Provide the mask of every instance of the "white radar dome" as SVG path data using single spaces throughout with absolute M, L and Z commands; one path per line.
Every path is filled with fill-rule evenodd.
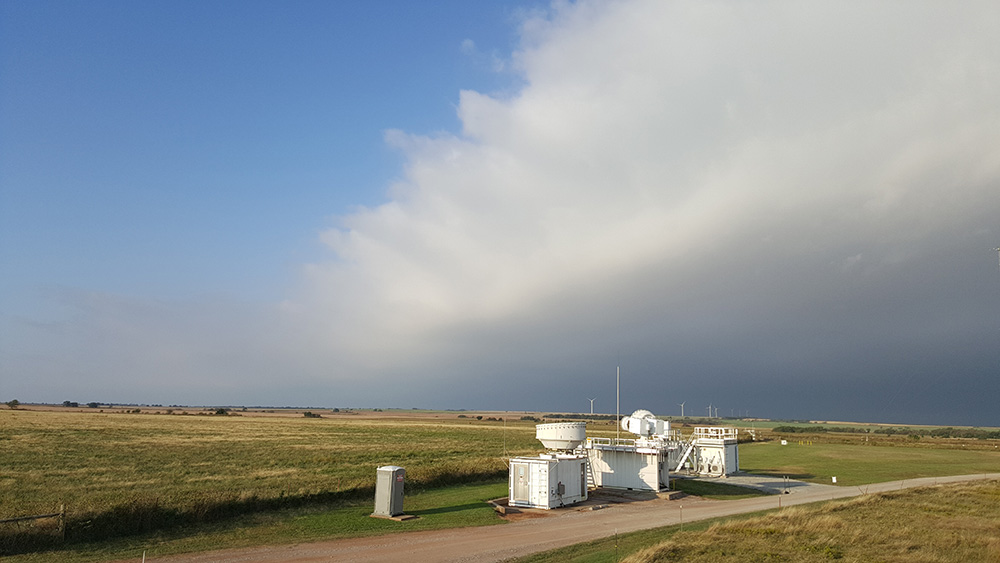
M 649 437 L 655 435 L 662 435 L 665 431 L 669 430 L 669 423 L 665 421 L 657 419 L 653 413 L 645 409 L 641 409 L 633 412 L 631 416 L 625 417 L 621 420 L 621 426 L 625 430 L 643 437 Z
M 547 448 L 553 450 L 572 450 L 583 444 L 586 439 L 586 422 L 571 422 L 569 423 L 553 423 L 536 425 L 536 438 Z

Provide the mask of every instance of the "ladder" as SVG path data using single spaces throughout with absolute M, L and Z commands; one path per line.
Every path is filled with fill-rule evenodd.
M 681 458 L 674 472 L 680 472 L 691 453 L 695 447 L 695 442 L 691 441 L 688 446 Z
M 592 489 L 597 488 L 596 481 L 589 455 L 588 453 L 586 464 L 586 475 L 587 485 L 588 489 Z

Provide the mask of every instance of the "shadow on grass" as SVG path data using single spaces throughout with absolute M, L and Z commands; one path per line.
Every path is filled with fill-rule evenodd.
M 187 502 L 185 506 L 178 506 L 154 497 L 139 497 L 101 511 L 67 514 L 64 540 L 49 533 L 24 532 L 17 530 L 0 530 L 0 557 L 45 550 L 72 544 L 102 541 L 209 524 L 234 521 L 244 516 L 308 507 L 335 506 L 374 498 L 375 488 L 373 484 L 343 490 L 273 497 L 247 496 L 239 492 L 223 491 L 205 493 Z M 409 492 L 413 493 L 462 484 L 482 482 L 506 476 L 506 471 L 485 470 L 454 474 L 435 474 L 407 483 Z M 417 512 L 413 514 L 426 514 L 454 512 L 482 505 L 475 503 Z
M 481 502 L 474 502 L 476 503 L 471 503 L 421 510 L 406 510 L 407 513 L 417 516 L 425 516 L 429 515 L 451 513 L 483 508 L 489 506 L 485 503 Z
M 773 493 L 750 487 L 690 479 L 678 479 L 674 480 L 674 488 L 691 495 L 722 500 L 733 499 L 746 498 L 758 496 L 766 496 Z
M 765 470 L 758 470 L 741 468 L 741 471 L 751 474 L 772 477 L 779 479 L 787 477 L 788 479 L 804 481 L 816 478 L 816 475 L 809 473 L 784 473 Z

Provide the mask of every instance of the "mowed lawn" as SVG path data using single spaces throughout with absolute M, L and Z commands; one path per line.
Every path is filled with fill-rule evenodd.
M 923 477 L 1000 472 L 1000 450 L 914 447 L 832 443 L 809 443 L 799 444 L 798 440 L 789 440 L 788 445 L 782 446 L 779 441 L 744 444 L 739 445 L 740 468 L 749 473 L 787 477 L 816 483 L 832 484 L 832 478 L 837 477 L 837 485 L 848 486 Z

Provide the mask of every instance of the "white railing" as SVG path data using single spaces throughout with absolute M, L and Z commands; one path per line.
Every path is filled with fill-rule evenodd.
M 618 438 L 588 437 L 586 441 L 586 447 L 589 448 L 593 446 L 618 447 L 660 448 L 666 446 L 672 442 L 676 443 L 682 441 L 682 437 L 679 431 L 672 430 L 664 436 L 655 436 L 651 438 L 628 439 Z
M 733 427 L 696 427 L 694 431 L 694 439 L 737 439 L 737 429 Z
M 636 440 L 632 439 L 622 439 L 618 438 L 614 439 L 610 438 L 594 437 L 588 437 L 586 442 L 588 447 L 592 445 L 605 446 L 611 446 L 636 447 Z

